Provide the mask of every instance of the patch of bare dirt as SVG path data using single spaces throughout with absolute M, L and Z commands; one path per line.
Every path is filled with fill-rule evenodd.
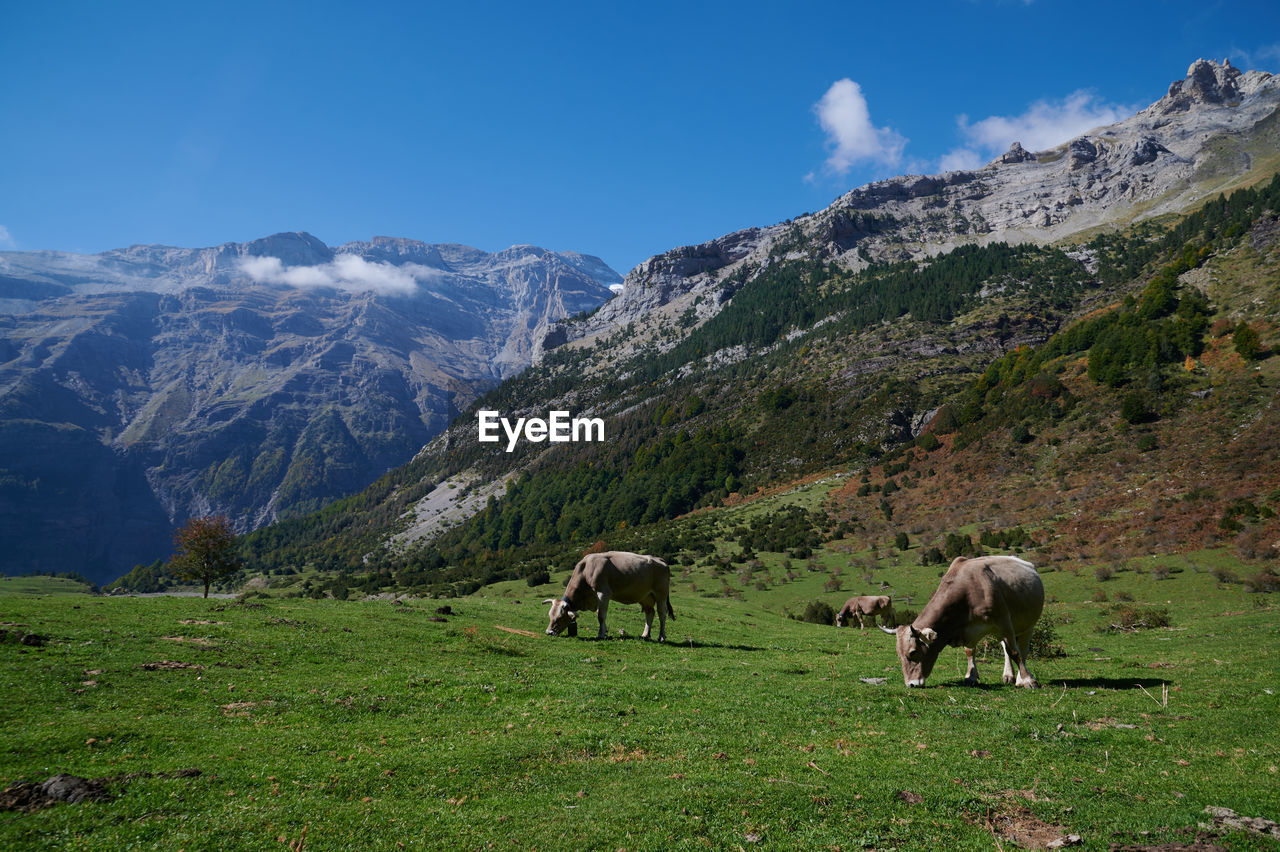
M 1280 824 L 1268 819 L 1257 817 L 1241 816 L 1229 808 L 1210 806 L 1205 808 L 1205 813 L 1211 817 L 1210 823 L 1207 827 L 1217 829 L 1223 828 L 1246 831 L 1280 841 Z
M 200 769 L 182 769 L 169 772 L 137 772 L 91 779 L 64 773 L 54 775 L 42 782 L 17 782 L 0 792 L 0 811 L 13 811 L 29 813 L 63 802 L 75 804 L 86 802 L 109 801 L 112 797 L 111 787 L 127 785 L 131 781 L 142 778 L 175 778 L 194 777 L 202 774 Z
M 1037 850 L 1062 848 L 1080 844 L 1082 839 L 1073 833 L 1065 826 L 1050 824 L 1038 818 L 1028 808 L 1016 805 L 1014 808 L 993 814 L 988 817 L 988 826 L 993 833 L 1022 849 Z

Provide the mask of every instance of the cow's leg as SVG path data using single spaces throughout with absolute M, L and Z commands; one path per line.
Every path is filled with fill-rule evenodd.
M 656 602 L 657 610 L 659 621 L 659 642 L 665 642 L 666 637 L 665 628 L 668 612 L 668 597 L 664 593 Z
M 645 623 L 645 627 L 641 635 L 642 640 L 646 640 L 650 639 L 653 620 L 655 612 L 654 604 L 650 602 L 642 602 L 641 605 L 644 613 Z
M 1009 641 L 1007 638 L 1003 643 L 1006 655 L 1005 683 L 1015 683 L 1019 687 L 1037 688 L 1038 684 L 1026 668 L 1025 662 L 1026 652 L 1029 647 L 1031 629 L 1027 629 L 1021 636 L 1013 637 L 1014 644 L 1013 649 L 1014 654 L 1010 654 Z M 1013 675 L 1013 666 L 1016 662 L 1017 670 L 1016 679 Z
M 598 639 L 603 639 L 607 638 L 607 632 L 606 619 L 608 606 L 610 598 L 606 593 L 600 593 L 598 597 L 598 606 L 597 611 L 599 626 Z
M 855 613 L 859 626 L 860 631 L 864 631 L 865 627 L 864 615 L 859 611 Z
M 976 686 L 979 682 L 979 678 L 974 655 L 975 651 L 974 647 L 966 646 L 964 649 L 967 664 L 966 673 L 964 684 L 970 686 Z

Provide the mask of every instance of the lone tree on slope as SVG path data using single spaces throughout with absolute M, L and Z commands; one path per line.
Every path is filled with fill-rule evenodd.
M 204 597 L 208 598 L 210 583 L 235 572 L 241 565 L 235 553 L 235 534 L 228 518 L 221 516 L 204 516 L 191 519 L 174 533 L 174 543 L 177 550 L 170 563 L 175 575 L 183 579 L 201 581 L 204 585 Z

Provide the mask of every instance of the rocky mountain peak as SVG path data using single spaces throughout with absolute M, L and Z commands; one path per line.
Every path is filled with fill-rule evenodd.
M 1220 64 L 1211 60 L 1197 59 L 1188 69 L 1186 77 L 1171 84 L 1167 94 L 1160 103 L 1161 113 L 1166 114 L 1188 110 L 1200 105 L 1229 105 L 1254 91 L 1273 76 L 1264 72 L 1252 71 L 1245 73 L 1236 68 L 1226 59 Z
M 237 253 L 247 256 L 271 256 L 279 258 L 285 265 L 313 265 L 326 262 L 332 259 L 333 252 L 325 243 L 309 233 L 301 231 L 279 233 L 240 245 L 228 244 L 241 250 Z
M 395 264 L 414 263 L 435 268 L 448 268 L 437 247 L 418 240 L 397 237 L 375 236 L 367 242 L 353 242 L 340 247 L 340 251 L 358 254 L 367 259 Z
M 1014 141 L 1008 151 L 1000 157 L 1001 164 L 1017 163 L 1036 160 L 1035 155 L 1025 150 L 1019 141 Z

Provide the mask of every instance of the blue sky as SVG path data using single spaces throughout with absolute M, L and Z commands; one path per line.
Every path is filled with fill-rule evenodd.
M 303 229 L 334 245 L 379 234 L 468 244 L 492 251 L 520 242 L 597 254 L 621 272 L 660 251 L 823 208 L 844 191 L 876 178 L 986 161 L 1016 133 L 1026 145 L 1118 117 L 1158 99 L 1195 58 L 1230 58 L 1238 67 L 1280 72 L 1280 3 L 967 0 L 932 3 L 681 2 L 611 3 L 588 3 L 62 3 L 7 3 L 0 17 L 0 249 L 94 251 L 140 243 L 202 246 Z

